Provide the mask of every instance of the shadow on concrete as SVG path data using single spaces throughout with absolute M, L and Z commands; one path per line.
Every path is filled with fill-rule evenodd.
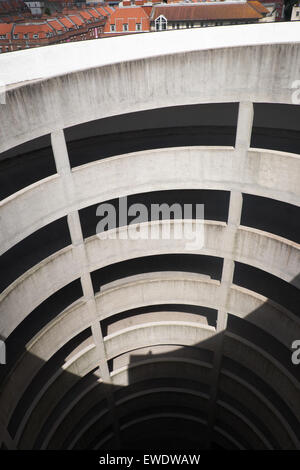
M 143 348 L 135 349 L 134 343 L 130 352 L 113 358 L 109 363 L 112 379 L 112 384 L 99 383 L 98 365 L 86 368 L 82 375 L 65 371 L 66 361 L 92 343 L 91 329 L 87 328 L 69 341 L 46 362 L 26 351 L 24 342 L 14 344 L 18 351 L 14 361 L 24 361 L 24 366 L 34 377 L 22 395 L 10 418 L 7 430 L 12 439 L 19 437 L 18 448 L 81 449 L 101 448 L 106 449 L 204 449 L 208 443 L 210 449 L 259 449 L 263 448 L 284 449 L 297 447 L 291 436 L 300 436 L 300 406 L 299 393 L 300 367 L 293 364 L 291 360 L 292 350 L 268 333 L 268 324 L 273 330 L 272 313 L 275 304 L 270 300 L 243 319 L 229 314 L 226 330 L 194 345 L 164 344 L 163 338 L 159 338 L 158 344 L 147 344 L 147 337 Z M 116 315 L 113 320 L 118 321 L 133 316 L 138 324 L 138 315 L 163 310 L 184 311 L 185 319 L 190 315 L 195 323 L 206 317 L 208 325 L 215 326 L 215 312 L 207 309 L 176 305 L 149 307 Z M 11 364 L 8 351 L 8 365 L 1 367 L 2 377 L 1 392 L 10 381 L 18 383 L 18 378 L 14 374 L 15 363 Z M 223 353 L 220 365 L 220 375 L 216 374 L 214 354 L 220 347 Z M 282 339 L 284 343 L 286 326 L 283 315 L 282 325 L 274 326 L 277 333 L 282 329 Z M 214 424 L 214 430 L 210 435 L 207 424 L 212 419 Z M 26 424 L 19 436 L 18 429 L 26 416 Z M 3 448 L 7 447 L 7 436 L 2 434 Z M 103 334 L 107 335 L 107 326 L 103 325 Z M 49 388 L 42 394 L 43 388 L 47 383 Z M 40 392 L 38 404 L 33 402 Z M 216 386 L 217 396 L 212 400 Z M 26 415 L 34 403 L 33 410 Z M 295 320 L 298 312 L 294 310 Z

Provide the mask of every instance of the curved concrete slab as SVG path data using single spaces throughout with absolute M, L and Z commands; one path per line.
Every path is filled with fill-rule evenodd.
M 177 148 L 149 150 L 109 158 L 77 167 L 72 172 L 70 176 L 72 183 L 72 195 L 59 176 L 55 175 L 25 188 L 0 202 L 0 214 L 3 221 L 0 242 L 2 253 L 27 236 L 47 224 L 75 210 L 81 209 L 90 205 L 129 195 L 158 190 L 187 189 L 239 190 L 244 192 L 278 200 L 299 206 L 299 195 L 300 159 L 298 155 L 279 152 L 253 149 L 247 153 L 245 170 L 238 165 L 238 157 L 232 148 L 181 147 Z M 13 212 L 15 219 L 10 218 Z M 109 188 L 106 181 L 110 181 Z
M 17 52 L 11 57 L 1 57 L 0 67 L 6 69 L 7 96 L 5 109 L 1 110 L 5 115 L 0 135 L 0 152 L 4 150 L 55 130 L 107 116 L 166 106 L 208 102 L 251 101 L 292 103 L 292 83 L 300 74 L 298 24 L 270 24 L 242 25 L 231 28 L 221 27 L 212 34 L 203 28 L 169 32 L 170 41 L 161 40 L 161 33 L 120 38 L 76 44 L 62 44 L 35 50 Z M 16 110 L 27 118 L 19 122 L 18 129 L 14 126 Z M 226 70 L 235 70 L 234 76 L 226 74 Z M 165 78 L 180 76 L 180 81 Z M 262 64 L 257 75 L 257 63 Z M 26 67 L 29 59 L 32 67 Z M 77 97 L 75 107 L 73 96 Z M 216 76 L 215 70 L 222 71 Z

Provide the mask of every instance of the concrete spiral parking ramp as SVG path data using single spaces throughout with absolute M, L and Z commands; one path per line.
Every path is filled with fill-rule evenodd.
M 300 365 L 293 365 L 291 344 L 300 338 L 300 249 L 300 106 L 297 102 L 295 84 L 300 78 L 300 45 L 299 24 L 291 23 L 246 25 L 145 34 L 53 46 L 6 54 L 0 57 L 1 78 L 5 85 L 5 104 L 0 104 L 1 263 L 0 337 L 6 343 L 7 363 L 0 366 L 0 443 L 3 449 L 110 449 L 125 448 L 300 449 Z M 155 229 L 159 234 L 169 225 L 172 234 L 183 225 L 187 236 L 200 226 L 204 234 L 204 246 L 188 248 L 185 239 L 128 239 L 126 222 L 98 236 L 96 210 L 99 203 L 110 203 L 117 208 L 119 199 L 126 197 L 130 204 L 204 204 L 204 221 L 195 218 L 170 220 L 145 220 L 136 228 L 141 232 Z

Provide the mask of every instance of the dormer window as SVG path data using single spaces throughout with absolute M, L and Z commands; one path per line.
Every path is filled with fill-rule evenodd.
M 162 15 L 160 15 L 155 21 L 155 30 L 158 31 L 166 30 L 167 28 L 167 19 Z

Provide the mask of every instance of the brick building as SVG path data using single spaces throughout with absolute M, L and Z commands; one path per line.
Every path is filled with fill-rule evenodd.
M 131 6 L 127 5 L 128 2 L 123 2 L 123 7 L 117 9 L 111 14 L 106 23 L 104 30 L 104 35 L 118 35 L 121 33 L 136 33 L 148 31 L 150 30 L 150 26 L 149 15 L 153 6 L 151 4 L 149 13 L 140 5 L 144 5 L 142 0 L 136 0 L 136 6 Z
M 123 34 L 130 34 L 144 32 L 186 28 L 224 25 L 281 20 L 283 0 L 258 2 L 254 0 L 246 1 L 192 1 L 188 3 L 178 0 L 167 0 L 163 3 L 161 2 L 140 0 L 124 0 L 115 8 L 105 3 L 82 3 L 79 9 L 73 1 L 63 2 L 47 0 L 47 5 L 51 6 L 50 15 L 43 12 L 40 17 L 33 17 L 26 5 L 20 0 L 0 1 L 0 53 L 51 44 L 113 36 Z
M 45 15 L 38 19 L 30 18 L 26 19 L 22 18 L 18 21 L 10 23 L 0 22 L 0 52 L 5 52 L 14 51 L 26 48 L 36 47 L 63 42 L 75 41 L 98 38 L 103 32 L 106 19 L 113 10 L 97 6 L 81 10 L 73 9 L 64 9 L 65 14 L 55 17 Z
M 157 31 L 186 28 L 225 25 L 257 22 L 264 19 L 268 11 L 263 5 L 258 2 L 205 2 L 189 4 L 183 3 L 178 4 L 154 5 L 152 11 L 150 18 L 150 31 Z
M 293 6 L 292 10 L 291 19 L 291 21 L 300 21 L 300 2 L 298 2 Z

